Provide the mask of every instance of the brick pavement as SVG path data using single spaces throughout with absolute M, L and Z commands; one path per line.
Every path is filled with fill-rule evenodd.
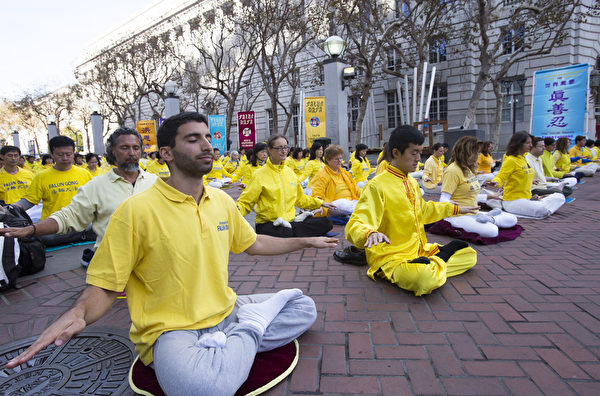
M 416 297 L 383 281 L 373 282 L 366 277 L 365 269 L 341 265 L 332 259 L 333 250 L 308 249 L 282 256 L 268 257 L 231 256 L 231 286 L 240 294 L 266 292 L 289 287 L 299 287 L 316 300 L 319 314 L 316 323 L 300 338 L 301 358 L 293 375 L 267 394 L 277 395 L 335 394 L 348 395 L 359 393 L 393 395 L 413 394 L 454 395 L 502 395 L 507 394 L 600 395 L 600 263 L 598 248 L 600 229 L 600 179 L 587 179 L 575 193 L 576 201 L 563 207 L 552 217 L 543 221 L 519 220 L 525 231 L 517 240 L 492 246 L 474 246 L 479 253 L 478 265 L 464 275 L 449 279 L 446 285 L 427 296 Z M 0 294 L 0 344 L 38 334 L 72 303 L 84 286 L 84 270 L 78 269 L 40 278 L 23 288 Z M 119 300 L 94 327 L 128 328 L 129 320 L 126 303 Z M 447 238 L 429 235 L 430 240 L 444 242 Z M 334 230 L 343 236 L 343 229 L 337 225 Z M 348 245 L 342 237 L 341 246 Z

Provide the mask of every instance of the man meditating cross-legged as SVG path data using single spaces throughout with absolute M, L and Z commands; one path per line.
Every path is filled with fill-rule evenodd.
M 51 325 L 27 350 L 7 364 L 7 368 L 23 365 L 42 349 L 51 343 L 61 345 L 103 315 L 109 308 L 121 290 L 126 287 L 128 305 L 132 321 L 130 336 L 143 363 L 152 364 L 161 387 L 167 395 L 232 395 L 247 378 L 257 352 L 267 351 L 286 344 L 307 330 L 316 318 L 315 303 L 298 289 L 287 289 L 274 294 L 239 296 L 228 286 L 228 252 L 268 255 L 284 253 L 306 247 L 324 248 L 336 246 L 336 239 L 322 237 L 281 239 L 256 234 L 239 212 L 233 200 L 221 190 L 203 185 L 202 177 L 211 170 L 213 158 L 207 119 L 198 113 L 182 113 L 166 119 L 159 129 L 157 141 L 161 156 L 168 163 L 171 175 L 167 181 L 159 180 L 151 187 L 125 201 L 113 214 L 104 237 L 87 271 L 87 287 L 72 308 Z
M 423 200 L 417 181 L 408 174 L 415 170 L 419 162 L 424 140 L 423 134 L 413 127 L 405 125 L 398 128 L 392 132 L 388 145 L 391 162 L 385 171 L 371 180 L 364 188 L 353 213 L 345 229 L 346 238 L 357 248 L 366 248 L 367 262 L 370 268 L 367 273 L 373 279 L 377 275 L 416 295 L 428 294 L 445 283 L 447 277 L 458 275 L 466 271 L 476 264 L 476 252 L 468 246 L 466 242 L 456 240 L 444 246 L 427 242 L 424 225 L 461 213 L 475 213 L 477 207 L 461 207 L 452 203 L 441 203 Z

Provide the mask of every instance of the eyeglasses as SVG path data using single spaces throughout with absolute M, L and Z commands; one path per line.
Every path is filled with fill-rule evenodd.
M 274 150 L 283 151 L 288 151 L 289 149 L 289 147 L 287 146 L 282 146 L 280 147 L 275 147 L 271 148 Z
M 338 158 L 333 158 L 328 161 L 342 162 L 343 160 L 343 158 L 341 157 L 336 157 Z

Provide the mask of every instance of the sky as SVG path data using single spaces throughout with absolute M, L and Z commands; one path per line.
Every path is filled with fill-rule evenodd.
M 17 99 L 27 92 L 43 89 L 52 90 L 75 81 L 73 72 L 76 61 L 88 44 L 155 2 L 155 0 L 104 0 L 96 2 L 81 0 L 0 0 L 0 14 L 2 18 L 0 24 L 0 98 Z

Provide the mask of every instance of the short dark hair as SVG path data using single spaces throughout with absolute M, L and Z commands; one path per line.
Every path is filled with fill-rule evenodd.
M 61 147 L 72 147 L 74 151 L 75 149 L 75 142 L 70 138 L 66 136 L 60 135 L 52 138 L 49 142 L 49 148 L 51 155 L 54 151 L 54 149 Z
M 17 152 L 19 155 L 20 157 L 21 153 L 20 148 L 15 146 L 8 145 L 3 147 L 0 150 L 0 155 L 4 156 L 5 155 L 11 152 Z
M 511 138 L 507 146 L 506 153 L 507 156 L 514 156 L 518 155 L 521 147 L 527 140 L 527 139 L 531 137 L 528 133 L 524 132 L 516 132 Z
M 80 153 L 75 153 L 74 156 L 75 159 L 80 158 L 82 158 L 83 160 L 84 156 Z
M 593 147 L 595 142 L 593 139 L 586 139 L 586 147 Z
M 432 147 L 432 151 L 436 151 L 443 147 L 442 143 L 435 143 Z
M 577 135 L 575 138 L 575 143 L 576 143 L 582 140 L 586 139 L 586 137 L 582 135 Z
M 46 160 L 51 159 L 52 159 L 51 155 L 49 154 L 43 154 L 41 157 L 41 163 L 42 165 L 46 165 Z
M 545 139 L 544 137 L 544 142 L 546 146 L 549 146 L 554 144 L 555 143 L 555 139 L 551 137 L 546 137 Z
M 533 137 L 532 140 L 532 146 L 535 147 L 540 141 L 544 141 L 544 139 L 540 137 Z
M 177 131 L 180 126 L 190 122 L 197 122 L 206 124 L 208 127 L 208 121 L 205 115 L 195 112 L 182 112 L 166 119 L 161 125 L 158 130 L 157 137 L 157 146 L 158 148 L 167 146 L 173 148 L 175 147 Z
M 97 154 L 93 153 L 87 153 L 85 157 L 86 163 L 90 161 L 92 158 L 96 158 L 99 162 L 100 160 Z
M 293 149 L 292 154 L 292 158 L 296 160 L 298 160 L 298 154 L 303 152 L 303 149 L 301 147 L 297 147 Z
M 112 152 L 114 147 L 117 145 L 119 137 L 125 135 L 131 135 L 136 136 L 139 140 L 141 149 L 143 146 L 143 141 L 141 135 L 134 129 L 126 127 L 120 127 L 113 132 L 109 137 L 107 141 L 106 150 L 106 154 L 107 162 L 111 165 L 116 165 L 116 159 Z
M 411 143 L 417 145 L 422 145 L 424 142 L 424 137 L 422 133 L 414 127 L 409 125 L 402 125 L 393 130 L 390 136 L 389 141 L 389 150 L 390 156 L 394 149 L 396 149 L 401 153 L 399 154 L 404 154 L 405 150 L 409 147 Z

